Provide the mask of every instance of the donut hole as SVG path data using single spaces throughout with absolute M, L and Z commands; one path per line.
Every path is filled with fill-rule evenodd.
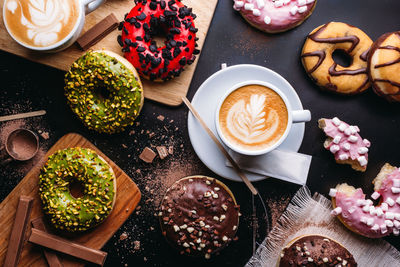
M 348 67 L 352 64 L 353 60 L 351 56 L 345 51 L 341 49 L 337 49 L 332 53 L 332 57 L 334 61 L 334 62 L 343 67 Z
M 69 186 L 69 190 L 71 194 L 74 198 L 80 198 L 84 196 L 84 186 L 81 182 L 74 180 L 70 182 Z
M 98 97 L 103 100 L 108 99 L 110 98 L 111 94 L 109 90 L 104 86 L 100 85 L 101 86 L 96 87 L 95 92 Z

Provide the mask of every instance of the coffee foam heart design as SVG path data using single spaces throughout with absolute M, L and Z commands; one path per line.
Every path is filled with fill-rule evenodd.
M 27 0 L 23 1 L 19 0 L 10 0 L 7 4 L 7 9 L 14 15 L 19 7 L 21 12 L 20 21 L 21 25 L 25 25 L 26 34 L 35 46 L 48 46 L 55 43 L 60 40 L 59 35 L 64 27 L 68 24 L 73 11 L 73 5 L 67 3 L 69 1 L 57 0 Z
M 228 129 L 233 136 L 247 144 L 261 143 L 271 138 L 271 136 L 275 134 L 279 125 L 279 117 L 274 110 L 266 108 L 266 96 L 254 94 L 250 96 L 249 104 L 248 102 L 247 105 L 243 99 L 240 100 L 229 109 L 227 119 L 227 125 Z

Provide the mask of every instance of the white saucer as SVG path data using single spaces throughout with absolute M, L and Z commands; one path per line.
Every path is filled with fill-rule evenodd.
M 209 128 L 218 136 L 215 126 L 215 114 L 218 102 L 228 89 L 238 83 L 250 80 L 258 80 L 268 82 L 278 87 L 287 97 L 291 105 L 294 110 L 303 109 L 302 104 L 294 88 L 281 76 L 270 69 L 255 65 L 245 64 L 228 67 L 217 72 L 208 78 L 199 88 L 193 98 L 192 103 Z M 242 181 L 232 168 L 226 166 L 224 156 L 191 113 L 189 111 L 188 122 L 188 130 L 190 139 L 193 147 L 200 160 L 211 170 L 222 177 L 235 181 Z M 304 123 L 297 123 L 292 126 L 287 138 L 277 149 L 297 152 L 301 145 L 304 135 L 305 127 Z M 251 181 L 265 180 L 266 176 L 248 172 L 245 172 Z

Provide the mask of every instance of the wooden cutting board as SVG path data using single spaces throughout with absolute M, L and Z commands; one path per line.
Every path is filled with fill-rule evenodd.
M 90 148 L 94 150 L 109 163 L 113 169 L 117 179 L 117 198 L 113 210 L 107 219 L 98 226 L 87 232 L 67 238 L 84 245 L 96 249 L 101 249 L 103 246 L 128 218 L 134 210 L 141 198 L 141 193 L 136 185 L 127 174 L 85 138 L 78 134 L 70 133 L 61 138 L 47 153 L 43 159 L 33 168 L 0 205 L 0 266 L 2 266 L 5 258 L 12 226 L 15 216 L 19 196 L 26 195 L 34 197 L 34 203 L 31 216 L 31 220 L 43 215 L 40 198 L 38 192 L 38 177 L 40 169 L 49 156 L 58 150 L 70 147 L 81 147 Z M 18 266 L 47 266 L 47 264 L 40 247 L 26 243 Z M 63 256 L 62 259 L 65 267 L 72 267 L 83 266 L 84 263 L 70 257 Z M 27 238 L 30 231 L 30 223 L 27 232 Z M 11 179 L 14 177 L 3 177 L 3 179 Z
M 66 50 L 55 54 L 42 54 L 36 53 L 24 48 L 16 43 L 8 34 L 5 28 L 2 17 L 4 0 L 0 0 L 0 15 L 1 19 L 0 28 L 0 49 L 16 55 L 18 55 L 30 60 L 44 64 L 64 71 L 68 70 L 72 62 L 74 61 L 84 53 L 75 44 Z M 184 68 L 186 69 L 179 77 L 164 83 L 157 83 L 142 79 L 146 98 L 171 106 L 176 106 L 182 103 L 181 97 L 186 95 L 190 85 L 198 61 L 198 57 L 193 64 Z M 197 17 L 195 21 L 195 25 L 199 30 L 197 33 L 199 49 L 202 49 L 207 34 L 218 0 L 183 0 L 183 3 L 192 8 Z M 134 5 L 134 0 L 107 0 L 102 6 L 87 16 L 83 33 L 112 12 L 117 16 L 118 20 L 122 21 L 125 14 L 129 12 Z M 121 48 L 117 42 L 117 38 L 119 31 L 115 30 L 90 49 L 105 49 L 110 50 L 122 55 Z

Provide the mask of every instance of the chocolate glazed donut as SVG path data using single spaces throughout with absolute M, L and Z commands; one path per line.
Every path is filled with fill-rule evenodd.
M 310 33 L 307 38 L 304 45 L 301 57 L 304 68 L 313 81 L 322 88 L 341 94 L 354 94 L 361 93 L 369 87 L 369 82 L 367 74 L 367 57 L 372 41 L 363 31 L 353 26 L 339 22 L 331 22 L 317 28 Z M 351 57 L 351 62 L 350 66 L 346 67 L 339 65 L 333 60 L 332 55 L 335 50 L 342 50 Z
M 374 92 L 390 101 L 400 101 L 400 79 L 397 77 L 400 70 L 400 31 L 387 33 L 378 38 L 372 47 L 368 59 L 368 74 L 374 90 Z

